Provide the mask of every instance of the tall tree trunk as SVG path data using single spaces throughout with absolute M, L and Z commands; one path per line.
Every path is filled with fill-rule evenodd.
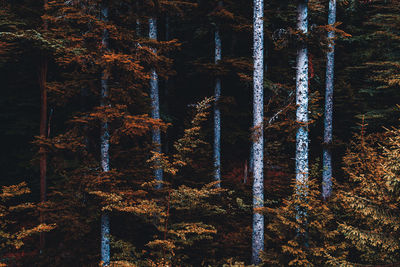
M 334 88 L 334 41 L 335 33 L 332 31 L 328 32 L 328 37 L 332 42 L 329 46 L 329 50 L 327 54 L 326 77 L 325 107 L 324 122 L 324 136 L 323 159 L 323 171 L 322 194 L 323 198 L 326 199 L 331 195 L 332 187 L 332 168 L 331 155 L 332 133 L 333 94 Z M 329 3 L 328 20 L 328 24 L 333 25 L 336 21 L 336 0 L 330 0 Z
M 42 56 L 40 66 L 39 75 L 41 98 L 40 125 L 40 138 L 47 138 L 47 90 L 46 86 L 47 72 L 47 60 L 45 56 Z M 44 147 L 40 147 L 39 151 L 40 157 L 40 200 L 42 204 L 46 201 L 46 185 L 47 163 L 47 153 Z M 44 249 L 45 240 L 44 233 L 40 233 L 40 249 Z M 44 223 L 44 216 L 42 212 L 40 214 L 40 223 Z
M 108 266 L 110 263 L 110 240 L 109 236 L 110 232 L 110 219 L 108 213 L 103 212 L 101 216 L 101 259 L 103 266 Z M 107 122 L 101 122 L 101 166 L 103 172 L 108 172 L 110 169 L 109 142 L 110 137 Z M 107 74 L 104 69 L 101 78 L 101 106 L 107 106 L 108 88 L 108 81 Z M 109 35 L 107 29 L 104 29 L 102 39 L 102 46 L 104 50 L 107 50 L 109 45 Z M 103 2 L 101 9 L 101 20 L 108 21 L 108 9 L 107 2 Z
M 305 42 L 301 41 L 297 53 L 297 62 L 296 85 L 296 102 L 297 106 L 296 119 L 298 124 L 298 128 L 296 138 L 296 179 L 300 182 L 305 182 L 308 178 L 309 169 L 308 166 L 308 125 L 307 127 L 308 119 L 308 57 L 307 46 Z M 300 0 L 298 4 L 298 22 L 297 26 L 301 33 L 306 34 L 308 30 L 308 11 L 307 0 Z
M 160 119 L 159 96 L 158 76 L 154 67 L 151 70 L 150 86 L 151 108 L 151 117 L 154 119 Z M 159 128 L 153 129 L 152 134 L 152 141 L 156 152 L 161 153 L 161 135 L 160 130 Z M 156 18 L 149 18 L 149 38 L 157 41 L 157 22 Z M 154 171 L 154 175 L 156 180 L 161 182 L 163 179 L 163 172 L 160 167 L 156 167 Z M 162 187 L 162 183 L 158 183 L 156 187 L 158 189 Z M 153 49 L 153 52 L 156 53 L 156 49 Z M 159 162 L 154 163 L 158 166 Z
M 309 142 L 308 137 L 308 65 L 308 56 L 307 45 L 304 40 L 301 40 L 298 47 L 297 56 L 296 90 L 296 102 L 297 106 L 296 119 L 298 124 L 298 128 L 296 138 L 296 180 L 298 184 L 297 192 L 303 199 L 304 195 L 304 192 L 300 186 L 305 186 L 308 179 L 309 172 L 308 161 L 308 146 Z M 308 28 L 308 0 L 299 0 L 298 5 L 298 18 L 297 29 L 303 34 L 307 34 Z M 297 212 L 297 218 L 302 220 L 304 222 L 306 221 L 307 211 L 298 209 Z M 307 234 L 303 235 L 306 244 Z
M 263 52 L 264 48 L 263 17 L 263 0 L 254 0 L 254 14 L 253 18 L 254 38 L 253 56 L 254 62 L 253 85 L 254 86 L 253 111 L 253 150 L 253 190 L 253 221 L 252 244 L 252 261 L 254 265 L 260 263 L 260 252 L 264 250 L 264 217 L 258 209 L 264 207 L 263 162 L 263 81 L 264 63 Z
M 214 180 L 220 182 L 221 180 L 221 167 L 220 169 L 221 161 L 220 147 L 221 133 L 221 117 L 220 113 L 219 102 L 221 94 L 221 81 L 220 77 L 216 77 L 214 97 L 215 95 L 214 110 L 214 148 L 213 146 L 214 154 Z M 219 27 L 217 24 L 215 31 L 215 63 L 217 64 L 221 60 L 222 52 L 222 48 L 220 34 Z M 221 0 L 218 4 L 219 7 L 223 6 Z M 221 186 L 219 182 L 216 186 L 219 187 Z
M 165 80 L 164 91 L 164 105 L 165 113 L 169 114 L 169 98 L 168 98 L 171 85 L 171 81 L 168 79 Z M 168 14 L 166 14 L 165 21 L 165 40 L 168 41 L 170 40 L 170 18 Z M 164 134 L 163 145 L 165 154 L 168 154 L 169 148 L 169 141 L 168 130 L 167 128 Z M 168 57 L 170 56 L 168 52 Z
M 40 122 L 40 138 L 47 138 L 47 131 L 48 133 L 47 124 L 47 74 L 48 64 L 46 56 L 43 54 L 40 60 L 39 73 L 39 82 L 41 99 Z M 42 204 L 46 201 L 46 186 L 47 164 L 47 155 L 46 151 L 44 147 L 40 147 L 39 151 L 40 157 L 40 200 Z M 45 243 L 45 236 L 43 232 L 40 235 L 40 239 L 39 243 L 41 252 L 43 250 Z M 45 219 L 44 218 L 43 212 L 40 212 L 40 223 L 44 223 Z M 45 19 L 43 23 L 45 32 L 48 28 L 48 24 Z M 44 7 L 45 13 L 47 7 L 48 1 L 44 0 Z

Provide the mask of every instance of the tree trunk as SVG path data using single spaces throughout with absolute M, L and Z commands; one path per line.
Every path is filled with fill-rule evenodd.
M 298 128 L 296 138 L 296 183 L 297 181 L 296 193 L 305 201 L 305 196 L 304 189 L 307 185 L 309 172 L 308 161 L 308 147 L 309 143 L 308 136 L 308 56 L 307 45 L 304 40 L 300 40 L 297 55 L 296 91 L 296 100 L 297 108 L 296 117 Z M 300 0 L 298 4 L 298 18 L 297 29 L 303 34 L 307 34 L 308 28 L 308 0 Z M 296 218 L 306 224 L 307 220 L 307 210 L 301 209 L 298 206 Z M 308 246 L 307 233 L 300 234 L 304 241 L 304 245 Z
M 39 82 L 41 99 L 40 122 L 40 138 L 47 138 L 47 131 L 48 133 L 47 124 L 47 74 L 48 64 L 47 59 L 45 55 L 43 55 L 40 60 L 39 73 Z M 40 202 L 43 204 L 46 200 L 46 186 L 47 164 L 47 154 L 45 148 L 40 147 L 39 151 L 40 159 Z M 45 243 L 45 236 L 42 231 L 40 234 L 40 239 L 39 243 L 41 252 L 43 250 Z M 45 223 L 43 212 L 40 212 L 40 223 Z M 47 31 L 48 27 L 47 21 L 44 20 L 43 24 L 44 26 L 44 31 Z M 48 1 L 44 0 L 44 9 L 46 9 Z
M 254 63 L 253 84 L 254 88 L 253 109 L 253 150 L 253 190 L 253 221 L 252 244 L 252 261 L 254 265 L 260 263 L 260 252 L 264 250 L 264 217 L 258 209 L 264 207 L 263 164 L 263 83 L 263 69 L 264 65 L 263 60 L 263 43 L 264 39 L 263 28 L 263 0 L 254 0 L 254 15 L 253 19 L 254 29 L 254 40 L 253 55 Z
M 44 55 L 41 59 L 39 74 L 40 87 L 41 97 L 40 125 L 40 138 L 47 138 L 47 90 L 46 86 L 47 72 L 47 60 Z M 42 204 L 46 201 L 46 185 L 47 163 L 47 154 L 45 148 L 40 147 L 39 151 L 40 157 L 40 200 Z M 40 249 L 42 250 L 44 247 L 45 241 L 44 237 L 44 233 L 40 233 Z M 42 212 L 40 214 L 40 223 L 44 223 L 44 216 Z
M 221 81 L 220 77 L 216 77 L 214 97 L 215 97 L 214 108 L 214 149 L 213 147 L 214 153 L 214 180 L 219 182 L 221 181 L 221 171 L 220 167 L 221 163 L 220 147 L 221 133 L 221 118 L 219 106 L 219 102 L 221 94 Z M 222 48 L 219 28 L 220 27 L 216 26 L 215 33 L 215 63 L 217 64 L 221 60 L 222 52 Z M 219 2 L 219 7 L 222 7 L 222 2 Z M 215 187 L 221 187 L 220 182 Z
M 150 86 L 151 108 L 151 117 L 154 119 L 160 119 L 159 96 L 158 76 L 154 67 L 151 71 Z M 154 146 L 157 153 L 161 153 L 161 137 L 160 130 L 158 127 L 157 129 L 153 129 L 152 134 L 152 141 Z M 154 18 L 149 18 L 149 38 L 152 39 L 157 40 L 157 20 Z M 162 168 L 158 167 L 159 163 L 158 161 L 154 163 L 158 166 L 155 168 L 154 173 L 155 178 L 158 182 L 163 180 L 163 173 Z M 155 188 L 159 189 L 163 186 L 160 182 Z M 156 53 L 156 49 L 153 49 L 153 52 Z
M 309 169 L 308 166 L 308 123 L 308 57 L 307 46 L 305 42 L 301 41 L 297 53 L 297 62 L 296 85 L 296 102 L 297 106 L 296 119 L 298 124 L 298 128 L 296 138 L 296 180 L 301 183 L 306 182 L 308 178 Z M 300 0 L 298 4 L 298 19 L 297 28 L 304 34 L 306 34 L 308 30 L 308 13 L 307 0 Z
M 328 37 L 332 42 L 329 46 L 329 50 L 327 54 L 326 77 L 325 107 L 324 122 L 324 136 L 323 159 L 323 171 L 322 194 L 323 198 L 326 199 L 331 195 L 332 187 L 332 170 L 331 155 L 332 133 L 333 94 L 334 86 L 334 41 L 335 33 L 332 31 L 328 32 Z M 333 25 L 336 21 L 336 0 L 330 0 L 329 3 L 328 20 L 328 24 Z
M 171 84 L 170 78 L 165 80 L 164 91 L 164 109 L 166 114 L 169 114 L 169 95 Z M 165 40 L 168 41 L 170 40 L 170 18 L 168 14 L 166 14 L 165 21 Z M 168 129 L 166 129 L 164 135 L 163 141 L 164 153 L 168 155 L 169 149 L 169 142 Z M 167 56 L 170 57 L 170 55 L 168 52 Z
M 101 218 L 101 259 L 103 266 L 109 266 L 110 262 L 110 240 L 109 236 L 110 232 L 110 222 L 109 215 L 105 212 L 103 212 Z M 101 166 L 103 172 L 108 172 L 110 169 L 109 144 L 109 139 L 110 139 L 108 127 L 108 122 L 101 122 Z M 107 106 L 108 88 L 108 81 L 107 74 L 105 70 L 103 70 L 101 81 L 101 106 Z M 109 35 L 106 29 L 103 32 L 102 43 L 103 50 L 107 50 L 109 45 Z M 101 8 L 101 19 L 104 21 L 108 21 L 108 8 L 104 2 Z

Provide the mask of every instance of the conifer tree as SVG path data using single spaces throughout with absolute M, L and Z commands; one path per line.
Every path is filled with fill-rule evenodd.
M 298 124 L 298 128 L 296 136 L 296 180 L 300 183 L 306 182 L 308 178 L 308 146 L 309 142 L 308 137 L 308 102 L 309 98 L 308 93 L 308 58 L 307 45 L 304 39 L 308 31 L 308 0 L 299 0 L 297 7 L 298 16 L 297 19 L 297 28 L 300 33 L 300 40 L 297 52 L 296 83 L 296 105 L 297 103 L 296 119 Z
M 396 265 L 400 262 L 399 221 L 399 168 L 400 164 L 399 159 L 400 130 L 398 128 L 386 129 L 386 133 L 370 134 L 365 134 L 366 123 L 362 122 L 361 134 L 356 134 L 344 158 L 344 170 L 350 181 L 336 193 L 335 199 L 338 211 L 342 216 L 337 229 L 344 235 L 349 251 L 353 251 L 352 256 L 346 260 L 354 264 L 371 264 L 378 265 L 391 264 Z
M 108 212 L 103 212 L 101 216 L 101 261 L 104 267 L 110 265 L 110 218 Z M 100 154 L 100 158 L 102 171 L 106 173 L 110 171 L 110 154 L 109 156 L 110 139 L 109 126 L 107 121 L 101 121 Z M 103 107 L 107 106 L 109 90 L 108 85 L 107 70 L 103 70 L 101 77 L 101 106 Z M 101 4 L 101 20 L 107 23 L 108 19 L 109 12 L 108 3 L 106 0 L 103 0 Z M 107 52 L 109 45 L 109 34 L 107 29 L 104 28 L 102 38 L 102 48 Z
M 256 0 L 254 7 L 245 1 L 177 0 L 142 1 L 120 0 L 51 0 L 43 13 L 43 1 L 27 0 L 0 0 L 0 72 L 2 84 L 0 103 L 1 178 L 0 191 L 0 266 L 91 266 L 96 265 L 127 266 L 245 266 L 251 262 L 272 266 L 322 266 L 396 264 L 400 261 L 398 214 L 398 129 L 388 127 L 397 123 L 395 104 L 399 95 L 399 6 L 397 0 L 364 0 L 336 1 L 343 21 L 342 27 L 355 38 L 343 39 L 347 34 L 336 27 L 341 23 L 326 23 L 327 0 L 317 0 L 271 1 Z M 346 146 L 354 127 L 354 116 L 364 113 L 370 125 L 369 132 L 382 132 L 381 124 L 391 129 L 383 134 L 361 135 L 350 146 L 344 160 L 344 173 L 327 199 L 322 198 L 318 178 L 329 168 L 312 165 L 314 153 L 307 155 L 308 144 L 323 139 L 323 123 L 313 123 L 323 114 L 319 92 L 329 85 L 329 66 L 325 64 L 326 52 L 340 51 L 335 61 L 335 121 L 341 121 L 335 129 L 337 153 L 332 154 L 332 172 L 340 174 L 341 161 L 335 161 Z M 49 70 L 45 82 L 48 104 L 55 111 L 40 128 L 37 115 L 42 104 L 38 92 L 37 67 L 45 53 Z M 40 195 L 41 154 L 36 147 L 47 154 L 47 198 L 45 203 L 32 204 Z M 157 119 L 152 118 L 153 102 L 150 88 L 160 88 L 172 79 Z M 222 164 L 215 161 L 217 142 L 223 148 L 224 186 L 221 190 L 215 172 Z M 223 128 L 219 141 L 214 142 L 213 106 L 223 118 Z M 248 158 L 249 142 L 253 142 L 251 155 L 254 178 L 244 179 L 243 161 Z M 39 233 L 47 228 L 38 220 L 40 214 L 53 229 L 46 234 L 46 247 L 38 251 Z M 186 107 L 207 95 L 215 95 L 195 105 L 194 117 L 184 116 Z M 167 125 L 170 130 L 162 139 L 163 149 L 153 138 L 153 132 L 165 132 Z M 113 224 L 100 234 L 99 229 L 104 214 Z M 293 156 L 296 143 L 296 181 L 291 187 Z M 292 29 L 297 3 L 301 12 L 298 29 Z M 292 63 L 298 49 L 296 92 L 293 85 L 294 69 Z M 153 39 L 148 34 L 149 18 L 157 35 L 167 37 Z M 32 195 L 26 194 L 25 184 L 18 184 L 18 178 L 32 185 Z M 268 38 L 268 57 L 263 58 L 263 38 Z M 264 78 L 262 64 L 268 62 L 273 67 Z M 102 238 L 107 241 L 103 259 L 99 247 Z M 162 170 L 162 182 L 154 178 L 157 169 Z M 218 81 L 223 81 L 223 98 L 218 90 Z M 251 50 L 253 29 L 255 42 L 261 45 Z M 52 135 L 43 130 L 52 122 Z M 253 126 L 252 139 L 248 138 L 249 123 Z M 306 16 L 308 10 L 311 26 L 308 32 Z M 224 57 L 216 48 L 223 45 Z M 325 152 L 331 147 L 325 139 Z M 109 9 L 106 17 L 103 13 L 105 5 Z M 327 44 L 327 31 L 332 40 Z M 327 89 L 325 103 L 330 99 Z M 263 103 L 264 93 L 269 99 Z
M 146 136 L 154 129 L 163 129 L 165 125 L 142 114 L 150 111 L 144 93 L 148 85 L 150 74 L 144 66 L 156 60 L 148 42 L 143 41 L 140 46 L 131 46 L 139 41 L 135 36 L 134 29 L 121 25 L 121 17 L 132 10 L 121 10 L 124 1 L 89 5 L 72 2 L 67 5 L 62 1 L 51 1 L 47 18 L 51 21 L 49 30 L 56 44 L 53 51 L 55 60 L 62 75 L 54 77 L 58 79 L 50 84 L 52 100 L 61 106 L 68 105 L 76 107 L 75 97 L 79 95 L 82 87 L 87 87 L 90 91 L 85 111 L 65 113 L 70 118 L 69 127 L 48 140 L 39 139 L 37 144 L 44 145 L 52 154 L 52 163 L 54 167 L 53 191 L 46 212 L 50 222 L 55 222 L 62 226 L 51 235 L 63 236 L 64 242 L 49 248 L 46 254 L 46 263 L 50 264 L 69 263 L 73 265 L 86 265 L 99 258 L 99 241 L 102 241 L 101 260 L 104 266 L 111 262 L 109 226 L 111 210 L 106 208 L 115 194 L 126 194 L 149 176 L 150 170 L 146 164 L 146 159 L 150 152 Z M 168 71 L 168 60 L 164 58 L 157 58 L 165 67 L 163 75 Z M 102 224 L 102 233 L 100 237 L 97 227 L 99 220 Z M 136 16 L 127 16 L 132 19 L 126 24 L 134 25 Z M 73 246 L 83 240 L 87 240 L 85 246 Z M 171 42 L 162 47 L 172 48 L 175 42 Z M 58 254 L 61 245 L 67 253 Z M 113 170 L 109 167 L 113 161 Z M 76 255 L 86 255 L 81 258 Z
M 215 99 L 214 110 L 214 166 L 215 170 L 214 179 L 216 182 L 221 180 L 221 138 L 221 117 L 219 105 L 219 102 L 221 94 L 221 77 L 216 78 L 214 94 Z M 218 25 L 216 25 L 214 36 L 215 42 L 215 63 L 218 64 L 221 59 L 222 53 L 222 47 L 221 43 L 220 30 Z M 218 3 L 218 7 L 222 7 L 222 3 L 220 0 Z M 220 183 L 216 185 L 220 188 Z
M 7 186 L 2 186 L 0 193 L 0 241 L 1 239 L 0 248 L 0 266 L 7 266 L 16 264 L 18 262 L 13 259 L 16 255 L 11 252 L 16 252 L 28 242 L 35 235 L 50 231 L 54 229 L 55 225 L 48 225 L 44 223 L 40 223 L 39 225 L 35 225 L 34 220 L 28 215 L 28 211 L 37 208 L 35 204 L 28 202 L 23 202 L 21 198 L 31 193 L 25 182 L 19 184 Z M 21 224 L 21 218 L 30 221 L 27 223 Z
M 158 76 L 155 67 L 151 69 L 150 85 L 151 111 L 151 117 L 154 119 L 160 119 L 159 91 L 158 80 Z M 152 138 L 153 144 L 157 153 L 161 153 L 161 134 L 160 129 L 154 129 L 152 133 Z M 153 17 L 149 19 L 149 38 L 153 40 L 157 40 L 157 18 Z M 156 161 L 156 166 L 154 170 L 154 175 L 156 180 L 161 182 L 163 179 L 163 173 L 162 169 L 157 165 L 159 165 Z M 161 183 L 156 186 L 159 188 L 163 187 Z M 156 49 L 153 48 L 151 52 L 156 53 Z
M 47 87 L 46 83 L 47 81 L 47 70 L 48 64 L 47 59 L 45 54 L 43 54 L 40 60 L 39 73 L 40 97 L 41 101 L 40 120 L 40 138 L 48 138 L 47 119 Z M 46 188 L 47 158 L 46 152 L 44 148 L 40 147 L 39 151 L 40 157 L 40 200 L 43 204 L 46 200 Z M 43 249 L 45 240 L 44 233 L 40 233 L 40 249 Z M 43 28 L 44 32 L 47 31 L 48 25 L 47 21 L 45 19 L 43 22 Z M 40 219 L 41 223 L 44 223 L 44 219 L 43 214 L 40 214 Z M 46 12 L 47 6 L 47 0 L 44 0 L 44 9 Z
M 323 168 L 322 195 L 324 199 L 328 198 L 330 196 L 332 188 L 332 160 L 331 151 L 330 147 L 332 143 L 332 134 L 333 128 L 332 124 L 333 108 L 333 101 L 334 79 L 334 41 L 335 35 L 334 31 L 328 31 L 328 38 L 331 43 L 328 48 L 330 49 L 327 53 L 326 73 L 325 104 L 324 129 L 324 137 L 323 160 Z M 333 27 L 336 21 L 336 0 L 329 0 L 328 20 L 328 24 Z
M 264 249 L 264 217 L 261 211 L 264 204 L 264 180 L 263 164 L 264 160 L 263 127 L 263 96 L 263 81 L 264 63 L 263 58 L 264 48 L 263 17 L 264 11 L 263 0 L 254 0 L 254 4 L 253 25 L 254 29 L 253 38 L 253 58 L 254 62 L 253 85 L 253 138 L 253 170 L 253 222 L 252 245 L 252 262 L 257 265 L 260 261 L 260 254 Z
M 320 190 L 316 179 L 318 166 L 316 165 L 312 173 L 312 177 L 305 183 L 296 182 L 292 185 L 293 193 L 282 201 L 279 205 L 266 209 L 269 215 L 269 223 L 267 227 L 266 241 L 268 248 L 262 257 L 264 263 L 268 266 L 339 266 L 346 263 L 347 247 L 343 240 L 343 235 L 337 230 L 337 219 L 333 205 L 322 200 L 320 196 Z M 299 210 L 307 210 L 307 217 L 298 215 Z M 298 194 L 300 190 L 303 194 Z

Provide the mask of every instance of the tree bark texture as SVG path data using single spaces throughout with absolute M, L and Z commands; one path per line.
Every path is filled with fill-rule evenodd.
M 160 119 L 159 93 L 158 76 L 155 68 L 151 69 L 150 87 L 151 109 L 151 117 L 154 119 Z M 156 152 L 161 154 L 161 136 L 160 129 L 158 128 L 152 130 L 152 141 Z M 149 18 L 149 38 L 157 41 L 157 20 L 154 18 Z M 157 181 L 163 181 L 163 170 L 159 167 L 154 168 L 154 176 Z M 161 188 L 163 184 L 159 183 L 161 184 L 157 184 L 156 188 Z M 155 48 L 152 49 L 155 54 L 157 52 Z M 158 166 L 159 162 L 158 161 L 154 163 Z
M 301 41 L 298 48 L 297 55 L 296 89 L 296 102 L 297 106 L 296 119 L 298 124 L 298 128 L 296 138 L 296 180 L 301 183 L 306 182 L 308 178 L 309 171 L 308 162 L 308 146 L 309 142 L 308 137 L 308 68 L 308 57 L 307 46 L 305 42 Z M 306 0 L 301 0 L 298 4 L 298 20 L 297 27 L 301 32 L 302 34 L 306 34 L 308 30 L 308 9 Z
M 215 83 L 214 98 L 215 96 L 214 109 L 214 148 L 213 146 L 214 154 L 214 180 L 221 182 L 221 153 L 220 149 L 221 143 L 221 117 L 219 105 L 219 102 L 221 94 L 221 81 L 220 77 L 217 77 Z M 222 54 L 222 48 L 220 35 L 220 31 L 218 26 L 216 26 L 215 33 L 215 63 L 217 64 L 221 60 Z M 220 187 L 220 182 L 215 186 Z M 220 1 L 219 5 L 223 4 Z
M 322 194 L 323 198 L 326 199 L 331 195 L 332 187 L 332 164 L 331 153 L 332 135 L 333 127 L 332 129 L 333 106 L 334 77 L 334 43 L 335 33 L 332 31 L 328 32 L 328 37 L 332 42 L 329 46 L 329 51 L 327 52 L 326 75 L 325 107 L 324 122 L 324 136 L 323 159 L 323 171 Z M 333 25 L 336 21 L 336 0 L 330 0 L 329 3 L 328 20 L 328 24 Z
M 253 264 L 260 264 L 260 252 L 264 250 L 264 217 L 258 209 L 264 207 L 263 162 L 263 88 L 263 69 L 264 65 L 263 58 L 263 48 L 264 37 L 263 30 L 263 0 L 254 0 L 253 33 L 254 42 L 253 51 L 254 68 L 253 77 L 254 94 L 253 101 L 253 134 L 252 138 L 253 142 L 253 180 L 253 221 L 252 244 L 252 260 Z
M 104 211 L 101 216 L 101 259 L 103 266 L 109 266 L 110 262 L 110 220 L 109 215 Z M 101 166 L 103 172 L 108 172 L 110 169 L 110 165 L 109 146 L 110 136 L 107 122 L 101 122 L 101 135 L 100 139 L 101 143 L 100 151 L 101 155 Z M 101 81 L 101 106 L 106 106 L 107 104 L 108 90 L 109 92 L 107 74 L 105 70 L 103 70 Z M 109 48 L 109 33 L 105 28 L 103 32 L 102 42 L 102 46 L 105 51 Z M 108 8 L 104 2 L 101 8 L 101 20 L 108 21 Z

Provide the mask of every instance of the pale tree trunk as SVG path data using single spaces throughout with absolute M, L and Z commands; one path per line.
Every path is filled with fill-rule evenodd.
M 47 138 L 47 131 L 48 133 L 47 124 L 47 105 L 48 107 L 47 98 L 47 74 L 48 64 L 47 59 L 45 55 L 43 55 L 40 60 L 39 73 L 39 80 L 41 105 L 40 116 L 40 138 Z M 46 200 L 46 186 L 47 164 L 47 153 L 44 147 L 40 147 L 39 151 L 40 159 L 40 202 L 43 204 Z M 45 241 L 45 237 L 44 232 L 40 232 L 40 251 L 44 250 Z M 40 223 L 45 223 L 43 212 L 40 212 Z M 43 24 L 44 28 L 44 31 L 47 31 L 48 25 L 46 19 Z M 45 13 L 47 7 L 48 1 L 44 0 L 44 5 Z
M 308 135 L 308 56 L 307 45 L 304 40 L 301 40 L 298 47 L 297 56 L 296 90 L 296 101 L 297 107 L 296 118 L 298 126 L 296 137 L 296 181 L 297 183 L 296 192 L 303 201 L 306 201 L 304 189 L 306 189 L 309 174 L 308 159 L 308 148 L 309 144 Z M 307 34 L 308 28 L 308 0 L 300 0 L 298 4 L 298 18 L 297 29 L 303 34 Z M 298 207 L 296 218 L 306 224 L 307 218 L 307 210 L 303 210 Z M 301 234 L 306 247 L 308 243 L 307 238 L 307 233 Z
M 221 81 L 220 77 L 217 77 L 215 83 L 215 90 L 214 95 L 215 99 L 214 106 L 214 148 L 213 146 L 214 154 L 214 180 L 220 182 L 221 180 L 221 154 L 220 150 L 221 132 L 221 117 L 219 105 L 219 102 L 221 94 Z M 217 64 L 221 60 L 222 54 L 222 48 L 219 28 L 217 24 L 215 31 L 215 63 Z M 223 6 L 221 0 L 219 3 L 219 7 Z M 219 187 L 221 186 L 219 182 L 216 186 Z
M 328 37 L 332 42 L 329 46 L 329 50 L 327 54 L 326 77 L 325 107 L 324 122 L 324 136 L 323 159 L 323 171 L 322 194 L 323 198 L 326 199 L 331 195 L 332 187 L 332 164 L 331 155 L 332 133 L 333 94 L 334 88 L 334 43 L 335 33 L 332 31 L 328 32 Z M 330 0 L 329 3 L 328 20 L 328 24 L 333 25 L 336 21 L 336 0 Z
M 296 102 L 297 106 L 296 119 L 298 124 L 298 128 L 296 138 L 296 180 L 301 183 L 306 182 L 308 178 L 309 171 L 308 164 L 308 125 L 307 127 L 308 121 L 308 57 L 307 46 L 305 42 L 301 40 L 297 53 L 297 62 L 296 85 Z M 300 0 L 298 4 L 298 19 L 297 28 L 301 33 L 306 34 L 308 30 L 308 13 L 307 0 Z
M 110 262 L 110 220 L 109 215 L 104 211 L 101 216 L 101 259 L 103 266 L 109 266 Z M 101 122 L 101 166 L 103 172 L 108 172 L 110 169 L 109 142 L 110 136 L 107 122 Z M 106 71 L 103 71 L 101 79 L 101 106 L 107 106 L 108 88 L 108 80 Z M 103 49 L 107 51 L 109 44 L 109 35 L 106 29 L 103 32 L 102 43 Z M 101 19 L 104 21 L 108 21 L 108 7 L 104 2 L 101 8 Z
M 150 87 L 151 109 L 151 117 L 154 119 L 160 119 L 159 96 L 158 76 L 155 68 L 151 69 Z M 160 130 L 161 129 L 157 128 L 152 130 L 152 141 L 154 146 L 157 153 L 161 153 L 161 135 Z M 149 38 L 157 41 L 157 20 L 154 18 L 149 18 Z M 159 167 L 155 167 L 154 174 L 156 181 L 163 181 L 163 170 Z M 162 187 L 162 183 L 158 183 L 156 187 L 158 189 Z M 158 166 L 159 164 L 159 160 L 154 163 Z M 153 52 L 156 53 L 156 49 L 153 48 Z
M 252 139 L 253 141 L 253 186 L 253 209 L 258 209 L 264 207 L 263 162 L 263 79 L 263 69 L 264 65 L 263 52 L 264 39 L 263 28 L 263 0 L 254 0 L 254 14 L 253 19 L 254 37 L 253 56 L 254 63 L 253 82 L 254 89 L 253 108 L 253 126 L 254 130 Z M 252 261 L 254 265 L 260 263 L 260 252 L 264 250 L 264 215 L 258 210 L 253 210 L 252 253 Z

